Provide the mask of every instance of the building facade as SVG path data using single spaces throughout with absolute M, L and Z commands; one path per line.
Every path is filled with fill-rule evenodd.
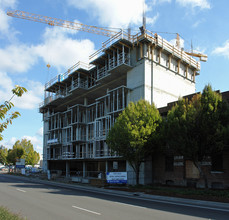
M 39 109 L 43 115 L 44 127 L 43 160 L 43 167 L 45 171 L 50 170 L 59 170 L 69 176 L 77 173 L 84 178 L 95 177 L 100 173 L 112 171 L 131 171 L 129 165 L 118 155 L 112 153 L 106 143 L 106 135 L 118 116 L 124 109 L 130 101 L 134 102 L 143 99 L 155 104 L 158 108 L 166 106 L 170 102 L 176 101 L 180 97 L 190 94 L 195 93 L 195 78 L 198 74 L 200 70 L 200 63 L 180 49 L 175 47 L 163 38 L 146 30 L 145 32 L 132 36 L 125 34 L 122 31 L 103 43 L 102 48 L 90 56 L 91 64 L 86 64 L 79 62 L 63 74 L 60 74 L 45 84 L 45 97 Z M 152 174 L 150 172 L 152 165 L 152 161 L 142 165 L 143 176 L 140 183 L 147 183 L 151 181 Z M 130 183 L 134 179 L 129 177 Z

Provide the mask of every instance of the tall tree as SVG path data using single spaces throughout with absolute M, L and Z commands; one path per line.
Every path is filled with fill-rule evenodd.
M 9 114 L 9 112 L 14 105 L 11 101 L 14 97 L 15 96 L 21 97 L 27 90 L 23 87 L 17 86 L 16 85 L 14 89 L 12 89 L 13 96 L 8 100 L 10 101 L 5 101 L 4 104 L 0 105 L 0 121 L 1 119 L 0 128 L 0 140 L 2 140 L 3 139 L 2 132 L 6 129 L 9 124 L 12 124 L 12 120 L 20 116 L 20 113 L 16 111 Z
M 152 144 L 155 136 L 156 140 L 156 131 L 161 121 L 161 117 L 158 111 L 155 106 L 144 100 L 141 100 L 136 103 L 130 102 L 126 108 L 119 116 L 110 131 L 107 137 L 106 141 L 108 145 L 113 151 L 119 153 L 117 154 L 124 157 L 132 167 L 135 172 L 136 176 L 136 184 L 139 185 L 139 176 L 140 166 L 143 161 L 151 154 L 154 149 L 154 147 L 149 144 L 149 139 Z
M 205 181 L 205 187 L 208 188 L 207 178 L 201 166 L 201 162 L 202 162 L 208 157 L 217 152 L 221 152 L 223 149 L 225 143 L 223 137 L 225 130 L 224 123 L 222 119 L 229 116 L 223 115 L 222 108 L 227 108 L 225 103 L 223 104 L 221 95 L 218 93 L 213 91 L 210 85 L 206 85 L 202 93 L 203 94 L 198 94 L 193 97 L 190 101 L 184 99 L 179 101 L 168 113 L 167 120 L 167 140 L 170 147 L 176 152 L 182 155 L 187 159 L 192 161 L 199 171 L 200 175 Z
M 33 166 L 38 163 L 39 159 L 40 159 L 39 154 L 40 153 L 38 153 L 34 150 L 33 145 L 30 140 L 24 139 L 20 140 L 22 141 L 16 141 L 13 147 L 22 147 L 24 149 L 25 153 L 22 158 L 26 159 L 25 160 L 26 165 L 33 165 Z
M 20 146 L 14 146 L 13 149 L 9 149 L 8 152 L 7 159 L 8 163 L 11 163 L 15 165 L 17 160 L 22 158 L 24 156 L 25 152 L 25 150 Z
M 3 164 L 7 164 L 7 157 L 8 153 L 7 149 L 3 146 L 1 144 L 0 149 L 0 163 Z

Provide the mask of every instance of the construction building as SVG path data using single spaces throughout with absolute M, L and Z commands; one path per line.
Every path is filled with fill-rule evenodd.
M 199 73 L 201 64 L 181 49 L 176 47 L 158 35 L 146 30 L 134 35 L 129 35 L 121 31 L 102 44 L 102 48 L 90 56 L 91 63 L 87 64 L 79 62 L 63 74 L 60 74 L 45 84 L 45 96 L 44 100 L 40 105 L 39 110 L 43 115 L 44 127 L 43 162 L 44 170 L 60 170 L 68 176 L 77 174 L 86 179 L 90 177 L 97 177 L 99 173 L 104 173 L 109 171 L 131 171 L 130 166 L 118 155 L 112 153 L 106 143 L 106 136 L 109 130 L 114 123 L 119 113 L 123 111 L 130 101 L 134 102 L 143 99 L 155 104 L 158 108 L 166 106 L 170 102 L 176 101 L 180 97 L 190 94 L 195 93 L 195 78 Z M 150 160 L 142 165 L 141 170 L 143 175 L 140 179 L 142 184 L 152 182 L 152 162 Z M 128 176 L 129 183 L 134 183 L 134 178 Z M 127 175 L 132 175 L 131 172 Z

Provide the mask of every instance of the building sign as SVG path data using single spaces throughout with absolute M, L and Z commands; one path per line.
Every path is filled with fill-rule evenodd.
M 16 168 L 22 169 L 20 168 L 25 168 L 25 159 L 19 159 L 16 163 Z
M 120 184 L 127 183 L 127 172 L 107 172 L 106 176 L 107 182 L 107 183 L 116 184 Z

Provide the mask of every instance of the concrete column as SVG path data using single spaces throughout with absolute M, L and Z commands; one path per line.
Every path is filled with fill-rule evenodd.
M 107 174 L 108 170 L 108 161 L 106 161 L 105 164 L 105 171 Z
M 70 162 L 68 161 L 66 161 L 66 177 L 70 177 Z
M 80 74 L 78 72 L 78 87 L 80 87 Z
M 53 148 L 53 157 L 55 160 L 55 148 Z
M 110 54 L 108 54 L 108 70 L 110 70 Z
M 145 42 L 143 45 L 143 55 L 146 59 L 147 57 L 147 46 Z
M 86 176 L 86 163 L 87 162 L 83 161 L 83 178 L 87 177 Z
M 88 104 L 88 100 L 85 96 L 84 101 L 84 105 L 87 106 Z
M 189 66 L 187 64 L 186 68 L 186 72 L 185 74 L 186 80 L 188 78 L 188 74 Z
M 177 72 L 179 75 L 180 71 L 180 60 L 178 60 L 177 63 L 177 69 L 178 67 Z
M 123 87 L 122 89 L 122 107 L 124 110 L 125 106 L 125 93 L 124 95 L 125 91 Z
M 150 52 L 151 48 L 150 47 L 150 43 L 148 46 L 148 50 L 147 48 L 148 52 L 147 50 L 148 54 L 148 59 L 150 59 Z
M 117 48 L 117 67 L 119 64 L 119 50 Z
M 96 141 L 94 141 L 93 144 L 93 156 L 95 159 L 96 155 Z
M 153 62 L 154 58 L 154 52 L 155 46 L 154 44 L 151 48 L 151 59 Z
M 122 45 L 122 54 L 123 56 L 122 63 L 125 63 L 125 54 L 124 45 Z
M 72 77 L 71 89 L 75 88 L 74 87 L 74 78 Z
M 144 58 L 143 57 L 143 47 L 141 43 L 139 44 L 140 46 L 140 59 Z
M 117 109 L 115 110 L 119 110 L 119 91 L 117 89 Z
M 128 63 L 130 66 L 130 49 L 129 47 L 128 58 Z
M 159 55 L 159 61 L 158 61 L 160 65 L 161 63 L 161 53 L 162 49 L 159 49 L 158 54 L 159 52 L 158 57 Z
M 115 94 L 113 90 L 112 94 L 113 92 L 113 112 L 115 109 L 114 110 L 114 105 L 115 101 L 114 103 L 115 98 Z
M 88 143 L 86 143 L 86 148 L 85 146 L 86 152 L 85 153 L 85 157 L 88 158 L 89 152 Z
M 195 82 L 196 70 L 193 72 L 193 82 Z

